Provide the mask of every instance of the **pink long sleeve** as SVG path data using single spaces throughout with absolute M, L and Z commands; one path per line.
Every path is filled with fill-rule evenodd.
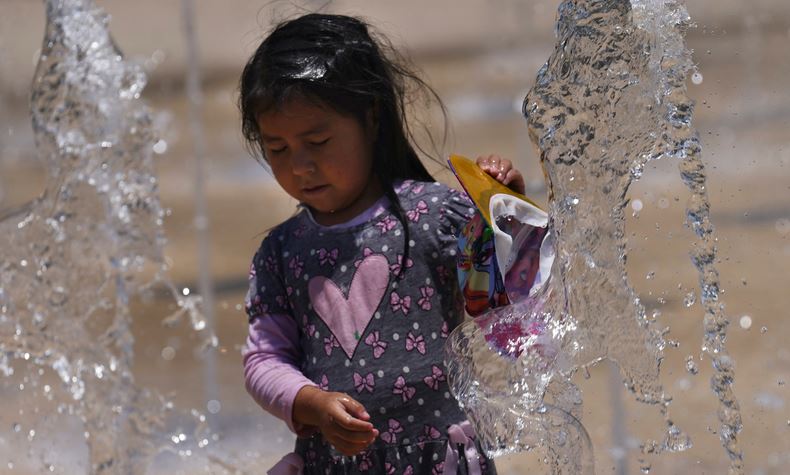
M 249 334 L 246 346 L 242 353 L 244 369 L 246 390 L 263 409 L 286 422 L 289 428 L 299 436 L 306 436 L 315 431 L 313 427 L 298 424 L 293 421 L 293 404 L 298 391 L 306 385 L 317 386 L 312 381 L 305 377 L 299 369 L 299 362 L 301 358 L 301 350 L 299 345 L 297 324 L 291 316 L 283 314 L 264 314 L 253 319 L 249 326 Z

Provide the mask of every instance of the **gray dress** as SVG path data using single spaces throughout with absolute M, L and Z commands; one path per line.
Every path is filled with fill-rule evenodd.
M 406 215 L 410 233 L 408 261 L 403 262 L 404 242 L 403 226 L 389 207 L 365 222 L 337 229 L 316 224 L 306 209 L 278 226 L 266 237 L 253 261 L 257 287 L 249 297 L 252 304 L 251 314 L 288 314 L 298 322 L 302 373 L 323 389 L 347 393 L 364 405 L 380 435 L 367 451 L 355 457 L 345 457 L 334 451 L 319 434 L 297 440 L 296 451 L 305 460 L 305 473 L 343 473 L 424 474 L 443 473 L 448 451 L 460 453 L 455 473 L 468 473 L 469 464 L 479 464 L 484 474 L 496 474 L 493 462 L 485 457 L 473 437 L 463 447 L 456 436 L 451 441 L 447 432 L 457 434 L 466 417 L 449 391 L 442 360 L 446 335 L 463 319 L 463 304 L 456 277 L 457 233 L 476 210 L 465 195 L 442 184 L 406 181 L 395 188 Z

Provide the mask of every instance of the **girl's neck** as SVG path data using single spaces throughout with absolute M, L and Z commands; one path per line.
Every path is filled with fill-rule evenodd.
M 328 212 L 323 212 L 310 208 L 311 214 L 315 222 L 323 226 L 331 226 L 348 222 L 368 209 L 380 199 L 384 194 L 384 190 L 378 179 L 372 178 L 362 192 L 352 203 L 340 210 L 336 210 Z

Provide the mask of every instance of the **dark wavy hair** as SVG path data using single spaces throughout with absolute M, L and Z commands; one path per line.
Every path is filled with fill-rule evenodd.
M 408 258 L 409 238 L 408 222 L 393 187 L 394 181 L 408 179 L 435 181 L 420 160 L 417 150 L 429 156 L 417 143 L 406 117 L 406 109 L 412 97 L 437 101 L 446 123 L 446 110 L 437 93 L 416 74 L 385 38 L 373 37 L 364 21 L 350 16 L 322 14 L 307 14 L 280 24 L 264 39 L 246 65 L 241 76 L 238 106 L 241 112 L 242 132 L 250 150 L 259 161 L 267 162 L 257 121 L 261 114 L 278 109 L 291 98 L 300 98 L 330 107 L 340 113 L 354 117 L 364 126 L 367 115 L 372 111 L 378 125 L 374 146 L 372 170 L 390 200 L 403 227 L 405 240 L 404 261 Z M 428 136 L 433 144 L 433 136 L 426 130 Z

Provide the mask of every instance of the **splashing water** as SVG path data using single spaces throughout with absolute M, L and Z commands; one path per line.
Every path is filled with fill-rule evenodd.
M 689 437 L 670 420 L 668 409 L 671 398 L 665 394 L 657 378 L 666 343 L 653 318 L 648 317 L 626 275 L 626 247 L 624 213 L 630 184 L 641 177 L 646 162 L 663 157 L 679 160 L 682 179 L 692 192 L 686 217 L 699 238 L 692 251 L 692 262 L 699 269 L 705 333 L 703 348 L 715 366 L 712 386 L 720 401 L 721 440 L 729 456 L 731 473 L 743 473 L 742 456 L 736 440 L 741 427 L 739 407 L 732 392 L 733 364 L 723 345 L 727 323 L 719 298 L 718 275 L 714 266 L 715 249 L 699 141 L 691 125 L 693 102 L 688 98 L 684 81 L 693 66 L 682 35 L 690 20 L 682 2 L 659 0 L 566 0 L 558 6 L 557 46 L 522 104 L 531 139 L 539 148 L 549 187 L 550 221 L 556 254 L 549 282 L 527 301 L 499 309 L 480 320 L 462 325 L 452 334 L 445 352 L 452 388 L 478 430 L 488 453 L 495 455 L 542 446 L 548 449 L 553 473 L 591 473 L 593 469 L 590 440 L 578 419 L 582 402 L 579 389 L 570 380 L 575 371 L 606 358 L 618 363 L 624 383 L 641 402 L 658 405 L 668 427 L 662 441 L 645 440 L 641 450 L 644 454 L 684 450 L 692 446 Z M 537 334 L 523 331 L 509 344 L 519 349 L 515 358 L 487 344 L 504 328 L 539 324 L 543 330 Z
M 147 79 L 139 67 L 123 59 L 108 33 L 106 15 L 89 0 L 48 0 L 46 33 L 32 88 L 31 111 L 37 150 L 49 174 L 45 191 L 40 197 L 0 219 L 0 233 L 5 241 L 0 251 L 0 368 L 5 375 L 0 388 L 6 396 L 20 390 L 17 400 L 42 398 L 52 401 L 58 389 L 44 383 L 54 375 L 59 379 L 67 397 L 60 398 L 57 413 L 77 416 L 82 423 L 90 459 L 90 471 L 96 473 L 145 473 L 149 457 L 185 440 L 185 435 L 173 443 L 165 432 L 166 417 L 175 415 L 171 404 L 153 392 L 135 386 L 131 372 L 133 336 L 130 331 L 129 299 L 151 292 L 154 285 L 168 287 L 181 308 L 171 321 L 189 313 L 194 329 L 203 328 L 198 296 L 181 297 L 164 274 L 162 218 L 151 154 L 155 140 L 149 111 L 139 99 Z M 24 424 L 30 440 L 50 427 L 47 416 Z M 205 417 L 195 413 L 195 436 L 201 429 Z M 12 377 L 21 371 L 24 383 L 12 387 Z M 207 345 L 214 344 L 213 336 L 205 334 Z

